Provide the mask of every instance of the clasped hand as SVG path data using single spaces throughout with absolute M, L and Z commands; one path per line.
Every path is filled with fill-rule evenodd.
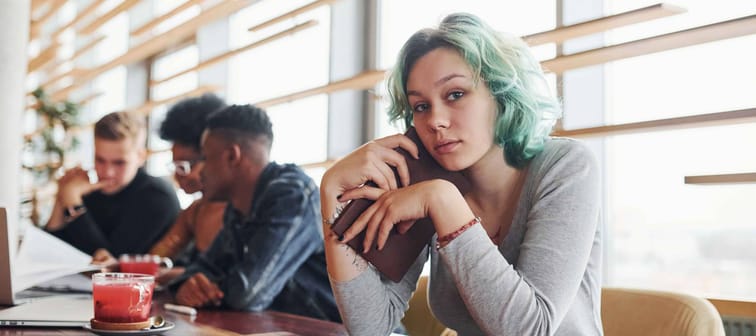
M 379 250 L 383 249 L 392 229 L 396 226 L 399 233 L 406 233 L 418 218 L 431 217 L 445 201 L 440 199 L 454 193 L 461 199 L 457 190 L 451 183 L 443 180 L 434 180 L 426 181 L 409 186 L 410 178 L 405 157 L 393 149 L 400 146 L 414 157 L 418 157 L 418 146 L 404 135 L 399 134 L 368 142 L 333 165 L 324 175 L 321 185 L 323 209 L 336 209 L 337 203 L 362 198 L 377 201 L 360 216 L 344 234 L 341 242 L 347 242 L 365 230 L 365 238 L 362 252 L 367 253 L 375 242 Z M 401 184 L 398 186 L 393 168 L 397 170 Z M 323 213 L 324 218 L 332 218 L 333 214 Z M 377 187 L 366 185 L 371 180 Z
M 110 181 L 100 181 L 96 183 L 90 183 L 87 171 L 86 171 L 80 167 L 75 167 L 65 172 L 64 176 L 58 180 L 58 199 L 66 206 L 76 205 L 82 203 L 82 197 L 111 183 Z

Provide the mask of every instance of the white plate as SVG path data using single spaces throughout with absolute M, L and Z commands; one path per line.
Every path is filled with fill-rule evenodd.
M 91 324 L 88 323 L 83 326 L 84 329 L 92 332 L 99 335 L 104 336 L 133 335 L 131 336 L 142 335 L 157 335 L 174 328 L 175 324 L 172 322 L 166 321 L 163 327 L 150 329 L 128 330 L 112 330 L 96 329 L 91 327 Z

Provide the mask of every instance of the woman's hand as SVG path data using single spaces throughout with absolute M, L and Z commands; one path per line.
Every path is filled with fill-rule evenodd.
M 384 190 L 392 190 L 398 188 L 392 167 L 397 169 L 402 185 L 408 185 L 410 180 L 406 163 L 404 157 L 393 149 L 400 146 L 414 157 L 418 158 L 418 148 L 412 140 L 401 134 L 397 134 L 366 143 L 334 164 L 328 171 L 324 177 L 324 182 L 327 176 L 334 189 L 341 192 L 358 187 L 369 181 L 373 182 Z
M 112 272 L 117 271 L 118 267 L 118 260 L 113 256 L 112 256 L 108 250 L 103 248 L 98 248 L 94 253 L 90 264 L 102 266 L 101 271 L 104 272 Z
M 367 186 L 347 191 L 342 195 L 341 200 L 364 198 L 376 200 L 350 227 L 344 234 L 343 241 L 347 242 L 364 230 L 365 236 L 363 247 L 363 253 L 367 253 L 375 241 L 379 250 L 383 249 L 392 229 L 396 226 L 399 233 L 403 234 L 407 232 L 417 219 L 428 217 L 432 219 L 437 232 L 453 231 L 473 217 L 472 212 L 457 188 L 449 181 L 438 179 L 421 182 L 401 189 L 387 191 L 380 188 L 375 188 Z
M 376 184 L 382 190 L 393 190 L 409 184 L 410 178 L 405 158 L 393 149 L 400 146 L 414 157 L 418 158 L 418 148 L 412 140 L 401 134 L 397 134 L 369 142 L 363 145 L 337 162 L 325 173 L 321 182 L 321 199 L 324 218 L 333 218 L 337 203 L 346 201 L 338 197 L 345 192 L 363 186 L 370 181 Z M 392 167 L 396 169 L 400 178 L 401 186 L 397 184 L 396 178 Z

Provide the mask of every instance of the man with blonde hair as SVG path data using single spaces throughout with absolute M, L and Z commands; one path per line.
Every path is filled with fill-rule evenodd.
M 99 180 L 95 183 L 90 182 L 86 171 L 79 167 L 68 170 L 58 182 L 58 191 L 52 215 L 45 228 L 55 235 L 79 249 L 90 254 L 101 247 L 116 256 L 125 253 L 145 253 L 163 234 L 174 220 L 180 209 L 175 192 L 168 182 L 147 174 L 142 167 L 146 158 L 146 126 L 143 118 L 128 112 L 113 112 L 103 117 L 94 125 L 95 169 Z

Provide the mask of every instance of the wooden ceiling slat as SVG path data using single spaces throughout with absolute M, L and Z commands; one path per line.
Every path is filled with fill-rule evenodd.
M 78 33 L 87 35 L 93 33 L 100 27 L 118 15 L 136 5 L 141 0 L 125 0 L 119 4 L 112 9 L 101 16 L 95 19 L 80 29 Z
M 645 133 L 653 131 L 666 131 L 686 128 L 727 125 L 756 122 L 756 108 L 747 109 L 679 117 L 638 122 L 622 124 L 601 126 L 568 130 L 553 131 L 552 135 L 556 136 L 580 138 L 618 135 L 638 133 L 642 132 Z
M 219 2 L 217 5 L 205 10 L 197 16 L 178 26 L 168 31 L 129 49 L 127 52 L 102 65 L 95 67 L 84 74 L 73 84 L 50 95 L 55 100 L 60 100 L 66 97 L 82 84 L 95 77 L 111 69 L 120 65 L 125 65 L 142 60 L 172 46 L 174 44 L 184 40 L 194 34 L 199 27 L 231 14 L 250 5 L 254 0 L 229 0 Z
M 713 175 L 689 176 L 684 176 L 684 184 L 718 184 L 741 183 L 756 183 L 756 172 L 752 173 L 723 174 Z
M 34 16 L 33 14 L 41 7 L 50 0 L 31 0 L 31 7 L 30 12 L 32 13 L 32 17 Z
M 143 114 L 147 115 L 155 108 L 159 106 L 173 103 L 185 98 L 202 95 L 202 94 L 210 92 L 216 92 L 223 88 L 213 85 L 204 85 L 194 89 L 178 95 L 164 99 L 155 101 L 149 101 L 139 107 L 128 110 L 136 113 Z
M 601 32 L 620 27 L 686 12 L 685 8 L 663 3 L 658 3 L 653 5 L 613 15 L 571 25 L 560 27 L 556 29 L 525 36 L 522 37 L 529 45 L 533 46 L 548 43 L 559 43 L 569 39 Z
M 362 90 L 371 88 L 384 79 L 386 71 L 382 70 L 370 70 L 359 74 L 353 77 L 338 81 L 333 82 L 326 85 L 297 92 L 274 98 L 253 103 L 257 106 L 264 108 L 287 102 L 320 94 L 325 94 L 342 90 L 350 89 L 357 90 Z
M 57 55 L 58 50 L 61 45 L 57 43 L 52 43 L 48 48 L 44 50 L 36 57 L 30 60 L 28 66 L 28 73 L 33 72 L 37 70 L 49 62 L 55 59 Z
M 313 26 L 317 25 L 317 20 L 310 20 L 302 24 L 293 27 L 272 35 L 263 39 L 232 50 L 205 60 L 194 66 L 164 78 L 152 82 L 151 85 L 158 85 L 191 72 L 200 70 L 218 63 L 224 60 L 249 50 L 274 41 L 281 38 L 295 33 Z
M 37 19 L 32 20 L 30 28 L 30 34 L 32 37 L 32 39 L 36 38 L 40 33 L 44 25 L 66 2 L 66 0 L 54 0 L 50 4 L 48 10 L 42 15 Z
M 556 73 L 562 73 L 568 70 L 605 63 L 621 59 L 629 58 L 663 51 L 748 35 L 756 34 L 756 15 L 752 15 L 735 19 L 643 39 L 562 56 L 541 62 L 542 66 L 548 71 Z
M 141 35 L 151 30 L 157 26 L 161 23 L 183 11 L 195 5 L 199 4 L 204 0 L 187 0 L 187 1 L 168 12 L 150 21 L 136 29 L 129 34 L 132 36 L 136 36 Z
M 51 40 L 57 40 L 63 32 L 80 22 L 85 18 L 90 17 L 94 13 L 97 8 L 105 2 L 105 0 L 92 0 L 86 7 L 77 13 L 76 17 L 52 34 Z
M 291 18 L 314 9 L 321 6 L 328 5 L 336 1 L 337 0 L 318 0 L 298 8 L 291 11 L 278 16 L 264 22 L 248 28 L 248 31 L 256 31 Z
M 63 72 L 50 78 L 43 83 L 39 85 L 41 87 L 46 89 L 48 88 L 54 83 L 64 78 L 69 77 L 74 77 L 83 72 L 83 70 L 79 68 L 74 68 L 68 71 L 64 72 Z

